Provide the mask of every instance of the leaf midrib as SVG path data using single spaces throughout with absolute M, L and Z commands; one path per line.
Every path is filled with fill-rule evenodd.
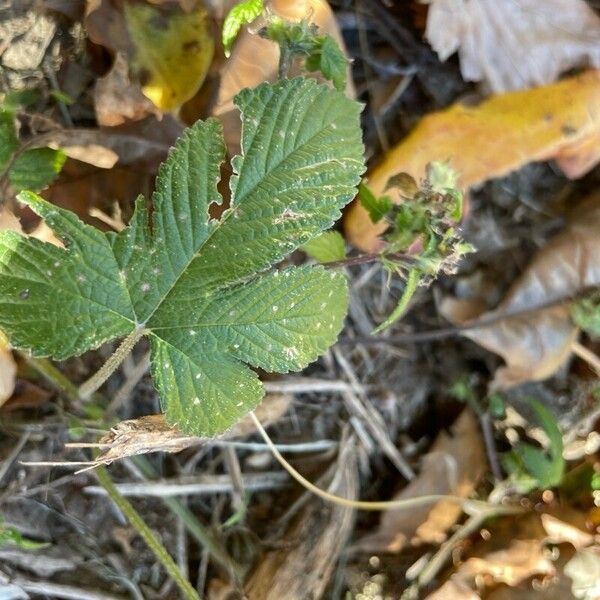
M 245 199 L 255 193 L 257 188 L 265 181 L 266 177 L 262 177 L 245 195 L 240 198 L 232 197 L 230 203 L 230 207 L 210 233 L 201 244 L 175 279 L 160 301 L 145 320 L 144 325 L 148 324 L 153 317 L 172 292 L 177 285 L 179 281 L 187 271 L 192 263 L 200 254 L 205 246 L 212 238 L 230 218 L 233 213 L 235 208 Z M 299 146 L 294 147 L 291 152 L 282 157 L 279 162 L 269 170 L 269 174 L 277 169 L 292 156 L 314 140 L 314 138 L 322 132 L 325 128 L 321 128 L 312 135 Z M 245 280 L 249 276 L 246 276 L 226 283 L 221 287 L 230 286 Z M 246 154 L 242 152 L 239 156 L 243 158 L 242 167 L 244 167 Z M 266 111 L 267 105 L 263 107 L 262 115 Z M 151 327 L 151 330 L 162 329 L 160 328 Z M 272 142 L 274 129 L 270 141 Z M 286 103 L 282 103 L 280 109 L 283 105 Z

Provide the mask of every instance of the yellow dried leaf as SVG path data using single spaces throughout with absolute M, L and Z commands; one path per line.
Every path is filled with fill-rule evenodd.
M 477 106 L 454 105 L 447 109 L 424 117 L 412 132 L 393 149 L 369 175 L 369 186 L 376 195 L 382 195 L 389 177 L 405 171 L 417 179 L 424 177 L 426 164 L 435 160 L 448 160 L 451 167 L 459 173 L 459 186 L 468 188 L 491 178 L 503 176 L 529 162 L 556 158 L 570 178 L 580 176 L 600 159 L 600 71 L 589 71 L 580 75 L 566 79 L 552 85 L 494 96 Z M 355 201 L 346 213 L 344 225 L 347 237 L 354 245 L 366 252 L 377 251 L 381 245 L 380 236 L 387 226 L 383 223 L 375 225 L 371 222 L 365 209 Z M 392 194 L 392 198 L 398 203 L 401 198 Z
M 127 27 L 133 47 L 131 66 L 133 74 L 141 81 L 143 93 L 159 108 L 164 111 L 174 111 L 193 96 L 203 83 L 213 57 L 214 43 L 206 10 L 199 4 L 189 13 L 177 6 L 171 6 L 169 10 L 164 7 L 159 8 L 141 4 L 125 3 L 124 10 Z

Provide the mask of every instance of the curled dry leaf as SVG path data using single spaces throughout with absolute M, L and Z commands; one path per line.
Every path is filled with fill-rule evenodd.
M 486 454 L 477 421 L 470 410 L 464 410 L 451 428 L 451 435 L 441 432 L 430 451 L 424 457 L 419 475 L 404 488 L 394 499 L 410 498 L 432 494 L 446 494 L 467 497 L 472 493 L 478 480 L 483 476 L 487 467 Z M 390 510 L 383 513 L 379 527 L 375 533 L 364 538 L 357 543 L 357 549 L 367 552 L 398 552 L 408 543 L 442 543 L 446 538 L 446 531 L 455 523 L 462 513 L 461 507 L 453 501 L 440 501 L 433 506 L 429 505 L 409 510 Z
M 221 80 L 217 98 L 211 113 L 223 122 L 225 139 L 230 156 L 239 152 L 240 124 L 238 113 L 233 104 L 233 98 L 244 88 L 253 88 L 265 81 L 274 81 L 277 75 L 279 56 L 279 48 L 274 42 L 264 39 L 244 28 L 235 43 L 231 56 L 225 63 L 221 71 Z M 323 32 L 332 36 L 342 49 L 346 49 L 334 15 L 328 3 L 324 0 L 273 0 L 270 4 L 270 10 L 285 19 L 296 21 L 306 18 L 317 25 Z M 354 98 L 354 89 L 348 72 L 346 93 Z
M 289 525 L 282 537 L 287 543 L 282 547 L 267 552 L 250 577 L 245 586 L 247 598 L 259 600 L 297 600 L 302 598 L 318 600 L 323 597 L 334 570 L 352 532 L 354 524 L 354 509 L 331 504 L 323 504 L 322 500 L 311 495 L 306 503 L 298 504 L 303 507 L 300 512 L 287 516 Z M 353 438 L 349 437 L 341 441 L 339 459 L 317 483 L 321 487 L 326 487 L 330 493 L 350 499 L 356 499 L 359 491 L 356 450 Z
M 492 92 L 497 93 L 551 83 L 561 74 L 575 67 L 600 67 L 600 18 L 584 0 L 523 0 L 496 2 L 477 0 L 430 0 L 425 36 L 443 62 L 458 50 L 462 77 L 469 81 L 483 81 Z
M 600 71 L 590 71 L 548 86 L 494 96 L 476 106 L 454 105 L 447 109 L 425 116 L 410 134 L 388 153 L 384 160 L 369 173 L 368 184 L 376 196 L 383 195 L 388 179 L 401 172 L 407 172 L 418 180 L 424 177 L 426 165 L 433 160 L 448 160 L 451 167 L 459 173 L 458 185 L 463 188 L 475 186 L 490 178 L 503 176 L 529 162 L 555 159 L 571 179 L 581 176 L 600 160 Z M 361 204 L 354 202 L 346 212 L 344 223 L 347 239 L 365 252 L 375 252 L 381 248 L 382 243 L 379 237 L 387 227 L 385 223 L 373 224 Z M 392 190 L 391 197 L 396 202 L 402 201 Z
M 122 3 L 115 0 L 89 0 L 86 13 L 86 23 L 88 34 L 93 41 L 126 56 L 132 78 L 140 83 L 143 92 L 161 111 L 176 112 L 182 104 L 191 98 L 201 86 L 211 63 L 214 51 L 214 42 L 211 32 L 208 14 L 201 0 L 186 4 L 185 9 L 181 4 L 169 2 L 152 5 L 128 1 Z M 130 101 L 135 105 L 135 98 Z
M 93 464 L 107 464 L 126 457 L 160 451 L 176 453 L 191 446 L 205 443 L 208 439 L 185 435 L 178 429 L 167 424 L 163 413 L 120 422 L 112 428 L 110 432 L 99 440 L 100 453 Z M 255 409 L 255 413 L 259 419 L 265 426 L 273 423 L 283 416 L 292 401 L 291 396 L 284 394 L 268 394 L 260 405 Z M 256 429 L 251 418 L 247 415 L 223 435 L 221 439 L 230 439 L 251 434 Z
M 584 289 L 600 286 L 600 195 L 596 195 L 587 201 L 573 216 L 571 221 L 564 231 L 554 237 L 534 257 L 525 271 L 510 289 L 504 299 L 496 309 L 479 315 L 479 319 L 486 320 L 532 308 L 576 295 Z M 571 346 L 578 334 L 578 329 L 571 320 L 568 302 L 534 312 L 502 319 L 488 326 L 464 330 L 462 334 L 489 350 L 501 356 L 507 365 L 497 370 L 491 386 L 495 389 L 506 389 L 528 381 L 542 380 L 554 374 L 564 363 L 571 354 Z M 457 322 L 467 300 L 444 299 L 439 310 L 449 320 Z

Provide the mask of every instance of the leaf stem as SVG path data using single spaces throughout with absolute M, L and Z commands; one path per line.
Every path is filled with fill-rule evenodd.
M 100 483 L 104 488 L 109 496 L 126 517 L 131 525 L 143 539 L 161 563 L 169 575 L 177 585 L 187 600 L 200 600 L 199 595 L 189 582 L 183 575 L 175 562 L 162 544 L 128 500 L 119 493 L 109 476 L 107 471 L 102 465 L 96 469 L 95 473 Z
M 322 266 L 328 269 L 341 268 L 375 262 L 384 259 L 395 261 L 401 261 L 406 263 L 406 266 L 413 266 L 417 261 L 417 257 L 401 253 L 382 253 L 362 254 L 340 260 L 322 263 Z
M 120 365 L 136 344 L 147 331 L 143 326 L 138 326 L 125 338 L 115 351 L 97 372 L 80 386 L 79 391 L 79 397 L 84 400 L 89 399 L 93 393 L 97 391 L 100 387 Z
M 293 54 L 287 43 L 283 42 L 284 43 L 279 44 L 280 49 L 280 53 L 278 69 L 278 80 L 281 80 L 287 78 L 291 65 Z

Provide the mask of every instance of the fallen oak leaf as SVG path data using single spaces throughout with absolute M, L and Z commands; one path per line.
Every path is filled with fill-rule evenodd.
M 459 174 L 458 188 L 468 189 L 494 177 L 501 177 L 529 162 L 557 159 L 560 166 L 563 159 L 566 173 L 569 177 L 580 177 L 600 159 L 600 71 L 590 71 L 547 86 L 494 96 L 476 106 L 454 105 L 449 108 L 424 117 L 407 137 L 388 153 L 382 162 L 369 173 L 368 186 L 376 197 L 386 194 L 399 204 L 402 198 L 393 190 L 385 190 L 389 179 L 401 172 L 409 173 L 416 181 L 424 179 L 427 164 L 436 160 L 446 161 Z M 375 252 L 381 249 L 383 242 L 378 238 L 387 228 L 386 223 L 373 224 L 361 203 L 354 202 L 345 213 L 344 224 L 346 236 L 353 245 L 366 252 Z
M 462 77 L 468 81 L 483 81 L 492 92 L 497 93 L 552 83 L 560 74 L 576 67 L 600 67 L 600 18 L 584 0 L 545 0 L 542 6 L 538 0 L 513 0 L 506 2 L 493 2 L 477 0 L 429 0 L 425 37 L 443 62 L 458 50 Z
M 478 320 L 499 319 L 494 325 L 464 329 L 461 334 L 505 359 L 506 366 L 498 369 L 491 385 L 492 389 L 506 389 L 528 381 L 544 380 L 554 374 L 571 355 L 572 347 L 578 336 L 578 329 L 571 319 L 568 302 L 542 309 L 533 313 L 502 317 L 576 295 L 583 291 L 600 285 L 600 196 L 596 195 L 583 204 L 573 216 L 571 222 L 564 230 L 549 241 L 534 257 L 521 277 L 514 283 L 501 303 L 495 310 L 478 315 Z M 464 304 L 470 302 L 446 298 L 440 305 L 440 313 L 451 321 L 457 322 L 456 317 L 464 312 Z

